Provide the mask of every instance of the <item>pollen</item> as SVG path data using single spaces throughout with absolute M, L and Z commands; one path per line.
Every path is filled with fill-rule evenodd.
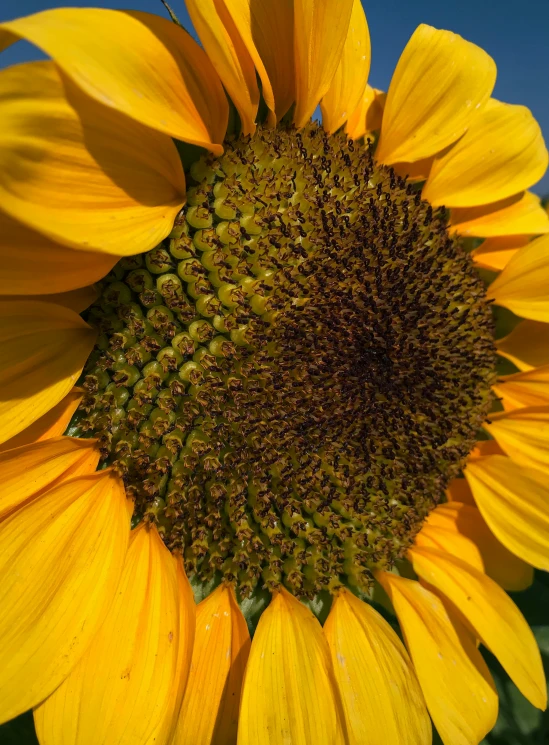
M 330 137 L 314 123 L 301 130 L 259 128 L 254 136 L 228 140 L 222 157 L 204 156 L 189 169 L 187 201 L 168 239 L 145 255 L 122 259 L 103 282 L 99 299 L 86 320 L 99 330 L 98 341 L 84 374 L 85 395 L 75 424 L 80 435 L 98 437 L 104 461 L 119 471 L 135 504 L 136 520 L 155 522 L 168 548 L 183 553 L 188 573 L 205 582 L 217 577 L 235 582 L 244 597 L 258 585 L 272 589 L 283 583 L 296 594 L 309 596 L 346 584 L 367 592 L 374 568 L 388 569 L 402 556 L 449 483 L 459 472 L 492 402 L 495 360 L 491 311 L 481 282 L 460 243 L 448 234 L 446 213 L 422 201 L 417 187 L 375 162 L 371 151 L 339 134 Z

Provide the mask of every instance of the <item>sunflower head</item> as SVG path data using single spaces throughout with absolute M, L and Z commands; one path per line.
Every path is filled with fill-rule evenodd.
M 3 39 L 26 38 L 54 58 L 0 72 L 0 243 L 9 259 L 0 265 L 0 601 L 0 721 L 33 707 L 40 745 L 431 745 L 431 719 L 445 745 L 477 745 L 496 722 L 498 696 L 478 643 L 490 649 L 527 698 L 540 709 L 546 704 L 543 670 L 534 636 L 506 592 L 531 585 L 534 567 L 549 570 L 548 486 L 549 326 L 547 239 L 549 216 L 529 189 L 546 169 L 548 157 L 539 127 L 527 109 L 492 100 L 496 64 L 484 51 L 453 33 L 420 25 L 406 46 L 386 94 L 367 85 L 371 43 L 360 0 L 186 0 L 201 46 L 175 23 L 146 13 L 60 8 L 2 25 Z M 524 320 L 502 340 L 498 304 Z M 323 124 L 310 119 L 319 103 Z
M 259 584 L 275 590 L 282 582 L 296 594 L 310 595 L 348 583 L 366 593 L 372 584 L 372 568 L 389 568 L 405 553 L 424 520 L 464 462 L 490 406 L 495 364 L 491 312 L 471 260 L 447 230 L 447 213 L 422 201 L 420 191 L 389 167 L 376 164 L 370 147 L 357 146 L 343 133 L 330 136 L 314 123 L 299 131 L 288 125 L 258 128 L 254 135 L 228 139 L 223 157 L 204 156 L 190 167 L 188 197 L 168 242 L 143 255 L 123 259 L 103 281 L 101 296 L 86 316 L 100 337 L 85 369 L 83 410 L 73 432 L 99 437 L 103 458 L 120 473 L 135 504 L 135 519 L 156 523 L 167 546 L 183 552 L 188 571 L 205 583 L 218 575 L 235 583 L 244 597 Z

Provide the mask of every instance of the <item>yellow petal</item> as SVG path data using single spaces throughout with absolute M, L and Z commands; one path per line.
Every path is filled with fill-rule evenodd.
M 22 37 L 45 51 L 85 93 L 104 105 L 124 114 L 138 122 L 174 138 L 205 147 L 220 154 L 228 117 L 227 101 L 215 72 L 206 54 L 184 30 L 167 20 L 153 14 L 93 8 L 54 8 L 2 24 L 0 31 L 0 49 Z M 123 118 L 119 118 L 120 127 L 130 130 Z M 155 137 L 152 133 L 150 147 L 154 147 Z
M 19 446 L 15 449 L 0 453 L 0 517 L 4 517 L 15 508 L 72 478 L 94 472 L 99 461 L 100 454 L 96 440 L 64 437 L 57 438 Z
M 510 105 L 491 99 L 472 123 L 465 135 L 448 151 L 436 158 L 428 180 L 421 195 L 434 206 L 469 207 L 497 202 L 525 190 L 537 182 L 544 175 L 548 161 L 548 155 L 539 125 L 526 107 Z
M 371 58 L 371 48 L 369 31 L 365 14 L 360 0 L 354 0 L 347 36 L 338 67 L 327 92 L 321 102 L 322 122 L 325 130 L 330 134 L 336 131 L 345 123 L 362 101 L 369 74 Z
M 95 250 L 118 255 L 135 254 L 152 248 L 170 232 L 176 215 L 185 199 L 184 172 L 175 146 L 170 137 L 152 130 L 92 100 L 61 75 L 52 62 L 35 62 L 9 68 L 0 72 L 0 200 L 3 210 L 13 218 L 63 244 L 88 251 Z
M 477 441 L 467 457 L 467 463 L 489 455 L 505 455 L 504 451 L 503 451 L 495 440 L 491 439 L 487 440 L 483 440 Z
M 496 455 L 469 462 L 465 470 L 465 474 L 473 492 L 479 510 L 494 534 L 509 550 L 533 566 L 549 571 L 549 512 L 547 508 L 549 501 L 549 487 L 546 474 L 533 469 L 522 467 L 507 457 Z
M 509 309 L 517 315 L 530 319 L 549 323 L 549 297 L 547 291 L 549 280 L 549 236 L 543 236 L 530 243 L 515 254 L 502 272 L 494 281 L 487 290 L 487 296 L 494 299 L 496 303 Z
M 157 743 L 167 742 L 176 713 L 174 709 L 174 692 L 177 688 L 177 671 L 180 624 L 180 605 L 176 564 L 154 528 L 150 530 L 141 524 L 132 534 L 118 591 L 107 617 L 86 653 L 64 682 L 34 713 L 38 736 L 42 745 L 138 745 Z
M 486 573 L 506 590 L 513 591 L 524 590 L 533 583 L 533 568 L 506 549 L 491 531 L 477 508 L 473 506 L 456 502 L 439 505 L 427 518 L 426 525 L 445 530 L 445 532 L 452 531 L 466 537 L 478 547 Z M 455 555 L 459 555 L 451 551 Z
M 456 478 L 451 481 L 446 492 L 448 500 L 475 506 L 475 501 L 467 481 L 463 478 Z
M 367 85 L 359 103 L 346 122 L 345 130 L 350 138 L 356 140 L 365 137 L 380 129 L 386 98 L 386 93 Z
M 476 249 L 470 254 L 476 265 L 486 269 L 499 272 L 504 268 L 518 251 L 521 248 L 528 244 L 530 240 L 530 236 L 501 236 L 487 239 Z
M 379 572 L 375 575 L 390 597 L 394 607 L 433 721 L 445 745 L 477 745 L 492 728 L 497 718 L 498 698 L 489 671 L 473 641 L 456 618 L 450 615 L 438 597 L 415 581 L 405 579 L 389 573 Z
M 45 236 L 29 228 L 0 211 L 0 255 L 10 257 L 8 261 L 3 261 L 0 266 L 0 295 L 42 295 L 45 291 L 53 293 L 62 293 L 91 284 L 103 278 L 112 268 L 118 259 L 107 254 L 78 251 L 57 244 Z
M 493 440 L 481 440 L 476 442 L 473 450 L 469 453 L 468 462 L 475 459 L 481 458 L 488 455 L 504 455 L 504 452 L 496 441 L 492 439 Z
M 518 608 L 496 582 L 464 562 L 457 558 L 436 550 L 416 547 L 410 553 L 414 569 L 419 576 L 442 593 L 465 618 L 481 641 L 496 657 L 522 693 L 537 708 L 545 709 L 547 694 L 541 657 L 533 634 Z
M 528 371 L 534 368 L 549 365 L 549 325 L 542 322 L 526 320 L 519 324 L 505 337 L 496 341 L 496 347 L 499 354 L 514 363 L 520 370 Z
M 20 432 L 57 405 L 73 387 L 94 344 L 95 332 L 74 312 L 62 306 L 36 301 L 0 300 L 0 442 L 4 442 Z
M 503 404 L 506 410 L 523 407 L 540 406 L 549 406 L 549 365 L 533 369 L 525 372 L 521 372 L 499 378 L 497 383 L 492 386 L 495 393 L 503 399 Z
M 193 592 L 185 572 L 182 557 L 176 554 L 173 558 L 176 568 L 176 575 L 178 588 L 179 608 L 178 656 L 176 663 L 175 682 L 172 693 L 172 706 L 174 714 L 170 733 L 175 737 L 175 730 L 184 695 L 187 688 L 195 640 L 196 620 L 196 607 Z M 175 745 L 170 735 L 168 742 L 172 745 Z
M 294 0 L 294 42 L 296 93 L 296 105 L 294 115 L 294 124 L 299 128 L 304 126 L 310 118 L 318 104 L 328 91 L 341 61 L 350 23 L 354 0 L 340 0 L 336 2 L 326 2 L 320 3 L 315 0 Z
M 129 537 L 129 522 L 124 489 L 121 481 L 107 470 L 96 474 L 75 478 L 59 485 L 7 516 L 0 524 L 0 602 L 3 610 L 0 619 L 0 721 L 6 721 L 41 701 L 59 685 L 82 656 L 104 618 L 117 590 Z
M 262 84 L 262 94 L 269 111 L 269 123 L 273 125 L 288 111 L 295 99 L 293 36 L 293 0 L 279 0 L 275 2 L 257 3 L 252 0 L 224 0 L 215 4 L 219 8 L 223 4 L 222 12 L 225 19 L 228 12 L 254 64 Z M 230 79 L 231 73 L 237 82 L 232 70 L 239 62 L 230 58 L 228 62 L 219 65 L 219 73 L 225 83 L 224 75 Z M 240 49 L 238 39 L 231 24 L 226 24 L 225 31 L 235 37 L 235 52 Z M 200 5 L 202 14 L 205 14 L 205 6 L 200 0 L 195 0 L 192 7 Z M 250 114 L 252 123 L 256 111 L 257 105 Z M 237 86 L 237 96 L 242 96 L 241 88 Z M 213 34 L 213 29 L 210 25 L 207 30 L 208 34 Z M 224 49 L 221 36 L 219 46 Z
M 416 536 L 414 542 L 414 546 L 433 548 L 450 554 L 456 556 L 482 572 L 485 570 L 483 558 L 480 550 L 474 541 L 456 530 L 449 529 L 428 519 L 420 531 Z
M 462 136 L 483 104 L 489 99 L 496 80 L 496 65 L 483 50 L 454 33 L 422 24 L 416 30 L 402 53 L 392 78 L 387 97 L 376 158 L 382 163 L 411 162 L 429 157 L 442 150 Z
M 504 236 L 537 235 L 549 232 L 549 216 L 542 206 L 539 197 L 531 192 L 526 191 L 512 196 L 498 202 L 475 207 L 456 208 L 450 211 L 450 225 L 455 232 L 463 236 L 489 237 Z
M 397 635 L 389 625 L 371 606 L 362 602 L 347 590 L 342 590 L 335 600 L 324 626 L 324 631 L 330 650 L 335 677 L 343 708 L 348 741 L 349 745 L 385 745 L 392 742 L 401 745 L 430 745 L 432 738 L 431 726 L 422 693 L 409 657 Z
M 21 432 L 0 445 L 0 453 L 26 445 L 59 437 L 63 435 L 84 394 L 82 389 L 74 388 L 55 406 Z
M 434 161 L 434 157 L 429 157 L 424 159 L 419 160 L 412 163 L 408 162 L 403 162 L 393 163 L 391 167 L 400 176 L 411 182 L 420 182 L 424 181 L 428 178 L 432 165 Z
M 338 711 L 331 681 L 331 665 L 328 647 L 319 623 L 312 613 L 286 590 L 280 589 L 261 616 L 254 637 L 246 670 L 242 695 L 237 745 L 313 745 L 343 745 Z
M 98 299 L 99 294 L 96 287 L 92 286 L 82 287 L 78 289 L 65 292 L 48 295 L 21 295 L 13 296 L 0 294 L 0 301 L 18 300 L 19 302 L 24 301 L 37 301 L 61 305 L 74 311 L 75 313 L 80 314 L 94 302 Z
M 51 302 L 59 304 L 71 309 L 78 314 L 80 314 L 96 301 L 99 295 L 97 288 L 92 285 L 70 291 L 51 295 L 45 295 L 35 298 L 45 302 Z
M 489 420 L 482 425 L 497 441 L 506 454 L 516 462 L 523 465 L 546 471 L 549 469 L 549 406 L 543 406 L 519 408 L 502 413 L 491 414 Z
M 243 679 L 250 648 L 250 639 L 246 622 L 238 606 L 232 586 L 221 585 L 197 606 L 196 635 L 190 674 L 175 736 L 172 745 L 228 745 L 237 741 L 238 716 Z
M 208 0 L 186 0 L 187 9 L 194 27 L 210 59 L 234 104 L 240 116 L 243 135 L 253 134 L 255 130 L 255 120 L 260 97 L 253 60 L 224 1 Z

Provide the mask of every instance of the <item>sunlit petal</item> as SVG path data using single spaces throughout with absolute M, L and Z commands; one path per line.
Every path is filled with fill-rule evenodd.
M 92 284 L 103 278 L 113 267 L 119 257 L 99 252 L 77 251 L 58 244 L 0 211 L 0 255 L 10 257 L 9 261 L 3 261 L 0 267 L 0 295 L 42 295 L 46 293 L 63 293 Z
M 5 442 L 23 430 L 45 414 L 62 400 L 74 385 L 94 344 L 96 334 L 79 316 L 69 309 L 52 303 L 0 299 L 0 442 Z
M 293 0 L 281 0 L 259 3 L 252 0 L 223 0 L 223 4 L 230 16 L 254 64 L 262 84 L 262 94 L 269 111 L 269 123 L 274 125 L 289 109 L 295 98 L 294 61 Z M 223 64 L 219 69 L 221 77 L 228 71 Z M 240 89 L 237 93 L 236 104 L 242 94 Z M 229 31 L 233 28 L 228 24 L 225 31 Z
M 285 589 L 278 592 L 260 618 L 254 637 L 244 679 L 238 735 L 238 745 L 312 745 L 342 745 L 343 741 L 335 697 L 332 689 L 329 650 L 320 625 L 312 613 Z
M 549 502 L 549 486 L 545 473 L 521 466 L 509 458 L 501 455 L 494 455 L 469 462 L 465 470 L 465 474 L 473 492 L 478 507 L 491 530 L 509 550 L 533 566 L 549 571 L 549 514 L 546 507 Z
M 374 132 L 380 129 L 386 97 L 386 93 L 367 85 L 360 101 L 356 108 L 350 115 L 345 126 L 345 130 L 350 138 L 356 140 L 361 138 L 372 136 Z
M 497 717 L 498 698 L 489 672 L 473 641 L 455 618 L 451 616 L 439 598 L 417 582 L 379 571 L 376 576 L 390 597 L 394 607 L 433 721 L 445 745 L 477 745 L 492 728 Z
M 520 370 L 528 371 L 534 368 L 549 365 L 549 324 L 538 321 L 527 320 L 520 323 L 505 337 L 496 341 L 496 347 L 499 354 L 513 362 Z
M 362 602 L 348 591 L 342 590 L 336 598 L 324 627 L 324 632 L 330 648 L 334 673 L 342 703 L 349 745 L 385 745 L 392 742 L 401 745 L 430 745 L 432 736 L 430 723 L 422 693 L 409 658 L 400 640 L 390 626 L 371 606 Z
M 501 273 L 492 283 L 487 291 L 487 296 L 494 299 L 496 303 L 510 309 L 517 315 L 545 323 L 549 322 L 549 297 L 547 291 L 549 280 L 549 236 L 543 236 L 529 243 L 514 255 Z
M 348 32 L 354 0 L 339 0 L 339 2 L 320 3 L 315 0 L 294 0 L 294 42 L 296 93 L 296 105 L 294 115 L 294 122 L 297 127 L 303 127 L 312 115 L 317 105 L 328 91 L 340 63 Z
M 519 249 L 525 246 L 530 240 L 530 236 L 504 236 L 500 237 L 489 238 L 471 253 L 471 256 L 476 265 L 489 270 L 498 272 L 504 269 Z
M 180 638 L 180 600 L 176 565 L 155 529 L 149 530 L 142 524 L 132 534 L 117 594 L 107 617 L 86 653 L 65 681 L 35 712 L 35 722 L 40 742 L 44 745 L 139 745 L 165 744 L 170 734 L 176 714 L 174 695 L 178 687 L 177 682 L 180 641 L 187 645 L 189 640 Z
M 502 398 L 503 404 L 506 410 L 524 407 L 541 406 L 549 406 L 549 365 L 505 376 L 500 377 L 497 383 L 492 386 L 495 393 Z
M 221 585 L 197 607 L 196 637 L 189 680 L 178 723 L 173 745 L 185 745 L 191 741 L 194 745 L 223 745 L 236 742 L 239 708 L 244 672 L 250 649 L 250 639 L 246 622 L 239 608 L 232 587 Z
M 458 235 L 482 237 L 533 235 L 549 233 L 549 214 L 542 208 L 539 196 L 527 191 L 521 194 L 517 194 L 501 201 L 476 207 L 455 208 L 450 211 L 450 226 Z
M 60 684 L 85 652 L 104 619 L 118 587 L 130 530 L 127 502 L 121 481 L 110 472 L 102 471 L 96 474 L 75 478 L 57 486 L 13 512 L 0 523 L 0 600 L 3 611 L 0 617 L 0 721 L 5 721 L 39 703 Z
M 54 8 L 4 23 L 0 28 L 0 48 L 7 46 L 18 38 L 26 39 L 46 52 L 80 88 L 103 105 L 122 113 L 142 124 L 172 137 L 220 152 L 228 117 L 227 101 L 209 58 L 187 32 L 160 16 L 136 11 L 124 12 L 101 8 Z
M 472 122 L 465 135 L 451 148 L 436 159 L 422 194 L 433 206 L 470 207 L 492 203 L 509 197 L 529 188 L 543 176 L 547 167 L 548 155 L 539 125 L 526 107 L 507 104 L 491 99 Z
M 540 653 L 533 634 L 518 608 L 496 582 L 466 563 L 455 557 L 437 550 L 415 547 L 410 553 L 414 569 L 419 576 L 443 594 L 467 621 L 484 644 L 497 658 L 524 696 L 536 707 L 544 709 L 547 701 L 547 693 Z
M 496 67 L 494 61 L 483 50 L 454 33 L 422 24 L 415 31 L 404 50 L 397 65 L 387 94 L 380 139 L 376 156 L 380 162 L 388 164 L 421 160 L 441 151 L 461 137 L 491 94 L 496 80 Z
M 252 134 L 255 130 L 255 121 L 260 95 L 253 60 L 225 3 L 214 0 L 186 0 L 186 5 L 193 25 L 207 53 L 235 106 L 240 116 L 243 134 Z
M 53 62 L 33 62 L 0 71 L 0 199 L 3 210 L 16 220 L 60 243 L 87 251 L 97 250 L 119 256 L 138 253 L 154 247 L 171 231 L 176 214 L 185 200 L 185 180 L 182 165 L 172 139 L 102 105 L 85 95 L 69 80 L 63 77 Z
M 28 444 L 14 444 L 14 449 L 0 453 L 0 517 L 4 516 L 17 507 L 71 478 L 94 472 L 99 461 L 100 453 L 95 440 L 64 437 L 55 438 Z M 12 443 L 17 438 L 12 438 L 6 445 Z
M 370 68 L 371 52 L 370 37 L 366 17 L 360 0 L 354 0 L 347 36 L 340 61 L 330 87 L 321 102 L 322 122 L 325 129 L 331 134 L 341 127 L 360 104 L 362 99 L 367 82 Z
M 531 585 L 533 580 L 533 570 L 531 566 L 508 550 L 494 535 L 483 518 L 479 510 L 474 506 L 457 502 L 449 502 L 438 506 L 427 518 L 426 525 L 448 532 L 453 532 L 467 538 L 476 545 L 480 554 L 485 572 L 506 590 L 516 591 L 525 589 Z M 448 551 L 467 561 L 467 556 L 460 557 L 454 552 Z M 440 543 L 439 548 L 449 549 Z M 466 480 L 460 479 L 463 483 L 467 484 Z

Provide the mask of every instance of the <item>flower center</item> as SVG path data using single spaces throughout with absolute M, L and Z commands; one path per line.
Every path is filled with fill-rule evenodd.
M 330 137 L 314 124 L 299 133 L 290 128 L 258 129 L 256 136 L 228 141 L 223 157 L 204 156 L 191 167 L 187 202 L 168 241 L 148 253 L 120 261 L 103 283 L 101 296 L 87 318 L 101 333 L 85 372 L 85 396 L 77 425 L 80 433 L 99 437 L 104 458 L 122 474 L 138 518 L 155 522 L 169 549 L 182 549 L 188 572 L 207 582 L 216 573 L 236 582 L 244 596 L 258 584 L 272 588 L 283 582 L 296 593 L 311 595 L 345 582 L 367 591 L 373 567 L 387 568 L 403 555 L 423 521 L 459 469 L 490 406 L 495 359 L 490 308 L 470 259 L 447 231 L 444 210 L 434 212 L 413 186 L 373 160 L 371 152 L 340 134 Z

